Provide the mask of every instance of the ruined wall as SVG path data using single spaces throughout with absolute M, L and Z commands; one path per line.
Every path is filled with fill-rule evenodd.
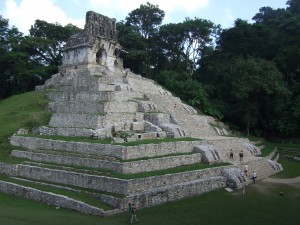
M 71 66 L 79 67 L 80 65 L 89 64 L 95 65 L 106 66 L 112 70 L 116 67 L 119 68 L 123 68 L 123 61 L 119 58 L 121 47 L 117 41 L 116 20 L 91 11 L 86 13 L 86 21 L 84 30 L 79 33 L 74 35 L 68 40 L 63 49 L 63 64 L 61 67 L 62 70 Z
M 122 162 L 96 159 L 79 157 L 71 156 L 65 156 L 39 153 L 23 151 L 13 150 L 11 154 L 14 157 L 24 158 L 29 160 L 47 162 L 60 164 L 67 165 L 87 167 L 94 168 L 98 168 L 107 170 L 111 170 L 116 172 L 128 174 L 146 172 L 167 169 L 185 165 L 189 165 L 201 162 L 201 154 L 197 153 L 190 155 L 172 156 L 168 157 L 128 162 Z
M 84 203 L 83 202 L 74 200 L 62 195 L 58 195 L 53 193 L 46 192 L 31 188 L 7 182 L 1 181 L 0 182 L 0 188 L 1 192 L 8 194 L 17 196 L 42 202 L 49 205 L 54 205 L 60 207 L 71 209 L 84 213 L 94 215 L 104 216 L 104 214 L 103 210 Z

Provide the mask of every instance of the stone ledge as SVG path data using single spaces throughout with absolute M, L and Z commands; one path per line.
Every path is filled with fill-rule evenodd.
M 72 156 L 66 156 L 50 154 L 39 153 L 23 151 L 15 150 L 11 151 L 11 156 L 15 157 L 28 159 L 34 161 L 38 161 L 54 163 L 65 165 L 80 166 L 92 168 L 96 168 L 115 171 L 116 172 L 128 174 L 160 170 L 172 168 L 185 165 L 189 165 L 201 162 L 201 154 L 195 153 L 191 155 L 187 155 L 171 156 L 138 161 L 126 162 L 119 162 L 106 160 L 87 158 Z
M 47 204 L 69 209 L 72 209 L 78 211 L 82 213 L 101 216 L 104 216 L 104 210 L 87 204 L 83 202 L 76 200 L 70 198 L 62 195 L 54 194 L 56 193 L 47 192 L 32 188 L 16 184 L 10 183 L 11 182 L 0 181 L 0 191 L 4 193 L 21 197 L 28 199 L 39 201 Z

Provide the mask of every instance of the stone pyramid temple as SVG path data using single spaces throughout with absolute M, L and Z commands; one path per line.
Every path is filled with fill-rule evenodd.
M 259 157 L 261 149 L 247 139 L 233 137 L 223 123 L 209 116 L 198 114 L 194 108 L 186 104 L 152 80 L 147 79 L 124 68 L 120 57 L 121 47 L 117 41 L 116 20 L 91 12 L 87 12 L 85 29 L 70 38 L 63 49 L 63 63 L 59 68 L 59 73 L 55 74 L 42 86 L 35 87 L 37 91 L 45 90 L 50 101 L 48 108 L 53 112 L 49 125 L 40 127 L 35 131 L 38 135 L 24 135 L 16 134 L 10 137 L 10 143 L 18 149 L 11 152 L 11 156 L 26 159 L 23 163 L 14 165 L 0 163 L 1 173 L 13 178 L 73 191 L 86 193 L 111 207 L 107 210 L 70 197 L 11 182 L 0 182 L 0 191 L 93 215 L 107 216 L 126 211 L 128 203 L 134 203 L 139 208 L 149 207 L 194 196 L 217 189 L 224 188 L 238 189 L 250 183 L 250 176 L 243 173 L 244 164 L 248 164 L 249 172 L 256 171 L 259 180 L 265 178 L 283 169 L 273 155 L 266 157 Z M 244 155 L 243 164 L 239 162 L 238 155 L 242 150 Z M 65 137 L 76 137 L 82 141 L 71 140 L 67 141 Z M 100 140 L 111 140 L 110 144 L 103 144 Z M 233 150 L 234 158 L 230 159 L 228 153 Z

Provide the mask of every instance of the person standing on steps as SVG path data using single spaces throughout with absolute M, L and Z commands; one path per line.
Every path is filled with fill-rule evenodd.
M 247 162 L 244 166 L 244 172 L 247 178 L 248 174 L 248 167 Z
M 240 162 L 242 165 L 243 163 L 243 150 L 241 150 L 239 154 Z
M 234 150 L 230 149 L 229 156 L 230 159 L 233 159 L 233 151 Z
M 256 180 L 257 176 L 255 172 L 256 171 L 253 171 L 252 176 L 253 184 L 256 184 Z

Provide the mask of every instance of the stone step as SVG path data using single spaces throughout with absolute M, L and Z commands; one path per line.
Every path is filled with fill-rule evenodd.
M 82 128 L 64 127 L 54 127 L 42 126 L 36 129 L 39 135 L 61 136 L 74 137 L 90 137 L 93 135 L 93 131 L 95 130 L 88 128 Z
M 115 94 L 114 92 L 110 91 L 92 91 L 86 92 L 70 91 L 64 92 L 66 91 L 54 91 L 56 92 L 51 92 L 47 94 L 47 96 L 50 100 L 51 101 L 82 101 L 80 102 L 88 101 L 93 102 L 110 101 L 112 100 Z
M 63 102 L 53 102 L 49 103 L 49 107 L 48 108 L 52 111 L 59 113 L 126 113 L 134 113 L 138 111 L 138 103 L 136 102 L 131 101 L 123 102 L 90 102 L 84 101 L 86 102 L 74 101 L 67 101 Z
M 216 176 L 214 177 L 208 177 L 203 179 L 199 179 L 185 182 L 179 182 L 173 185 L 156 188 L 150 189 L 144 192 L 135 195 L 126 199 L 128 202 L 132 202 L 140 208 L 145 208 L 154 206 L 162 204 L 167 202 L 180 200 L 186 198 L 193 197 L 193 196 L 202 194 L 207 192 L 226 187 L 226 181 L 224 177 L 220 176 Z
M 96 114 L 74 113 L 53 113 L 48 126 L 53 127 L 57 127 L 80 128 L 85 128 L 96 129 L 109 127 L 115 124 L 120 126 L 120 127 L 124 126 L 129 123 L 136 122 L 140 122 L 144 120 L 144 113 L 124 113 L 120 112 L 118 113 L 106 113 L 103 115 Z
M 196 170 L 171 174 L 161 175 L 128 180 L 104 176 L 68 171 L 61 169 L 53 169 L 37 166 L 25 165 L 21 164 L 15 165 L 10 165 L 2 163 L 0 165 L 2 175 L 3 174 L 9 176 L 14 176 L 48 182 L 64 185 L 69 185 L 77 187 L 84 188 L 111 193 L 119 194 L 127 196 L 135 195 L 152 189 L 175 185 L 179 183 L 183 183 L 212 177 L 221 176 L 222 170 L 223 170 L 229 167 L 227 166 L 218 167 L 200 170 Z
M 271 164 L 275 163 L 277 166 L 277 163 L 273 161 L 266 158 L 258 158 L 247 162 L 248 168 L 248 180 L 251 181 L 252 172 L 253 172 L 254 170 L 257 175 L 257 180 L 261 180 L 266 178 L 272 175 L 281 171 L 282 169 L 280 163 L 278 168 L 276 168 Z M 240 170 L 244 170 L 244 165 L 239 165 L 239 167 L 242 169 Z
M 82 155 L 73 156 L 71 155 L 64 155 L 44 153 L 37 153 L 39 152 L 13 150 L 11 153 L 11 156 L 20 158 L 27 159 L 34 161 L 59 164 L 61 165 L 76 166 L 101 169 L 108 170 L 120 173 L 129 174 L 162 170 L 186 165 L 190 165 L 201 162 L 201 154 L 197 153 L 186 155 L 171 156 L 159 158 L 154 158 L 145 160 L 141 160 L 128 162 L 123 162 L 117 161 L 113 158 L 109 157 L 106 157 L 106 160 L 92 158 L 92 156 Z
M 1 192 L 8 194 L 13 195 L 24 198 L 42 202 L 48 205 L 53 205 L 59 208 L 63 208 L 75 210 L 82 213 L 93 215 L 103 216 L 116 214 L 121 212 L 117 209 L 109 210 L 104 210 L 100 208 L 96 207 L 75 199 L 69 197 L 61 194 L 57 194 L 54 192 L 48 191 L 44 191 L 35 187 L 33 188 L 29 186 L 21 185 L 13 182 L 1 181 L 0 179 L 0 188 Z M 55 186 L 55 188 L 61 188 L 63 187 Z M 48 186 L 52 186 L 49 184 L 43 184 Z M 39 183 L 40 186 L 43 183 Z M 74 190 L 69 190 L 70 191 L 76 191 Z M 114 201 L 112 199 L 111 203 Z M 37 183 L 39 182 L 34 182 Z
M 212 177 L 217 177 L 221 176 L 223 170 L 230 166 L 220 166 L 222 167 L 217 167 L 199 170 L 195 170 L 191 171 L 163 175 L 147 177 L 143 178 L 133 179 L 129 180 L 128 185 L 128 194 L 131 195 L 138 193 L 140 193 L 158 188 L 166 188 L 177 184 L 191 182 L 199 180 L 208 179 Z
M 128 191 L 128 180 L 127 180 L 100 175 L 88 174 L 83 171 L 81 172 L 76 172 L 64 170 L 69 168 L 65 167 L 61 167 L 61 169 L 56 169 L 46 168 L 39 166 L 35 166 L 22 164 L 12 165 L 1 163 L 0 164 L 1 173 L 8 176 L 12 176 L 36 180 L 44 182 L 48 182 L 62 185 L 66 185 L 98 191 L 101 191 L 109 193 L 114 194 L 126 195 Z
M 155 157 L 159 157 L 172 154 L 187 153 L 192 153 L 196 145 L 206 144 L 208 141 L 185 141 L 167 142 L 163 142 L 156 144 L 142 144 L 134 146 L 126 146 L 106 144 L 93 143 L 83 142 L 79 142 L 47 139 L 43 138 L 31 137 L 19 136 L 15 135 L 9 138 L 11 145 L 16 146 L 23 147 L 29 149 L 43 149 L 57 151 L 61 151 L 61 150 L 70 152 L 88 154 L 103 156 L 115 157 L 119 159 L 126 160 L 143 158 L 148 157 L 152 158 Z

